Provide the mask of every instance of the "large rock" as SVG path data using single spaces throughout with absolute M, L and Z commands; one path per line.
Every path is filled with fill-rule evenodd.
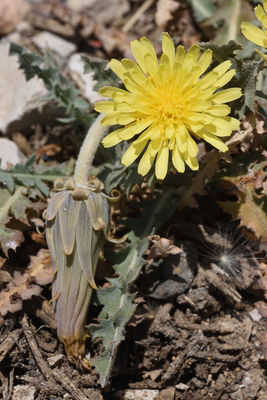
M 42 81 L 36 77 L 27 82 L 23 71 L 19 69 L 18 61 L 16 56 L 9 56 L 9 43 L 0 43 L 0 124 L 0 131 L 6 133 L 8 127 L 11 122 L 19 120 L 24 114 L 43 105 L 45 103 L 43 99 L 47 92 L 45 87 Z
M 48 49 L 57 54 L 62 58 L 67 58 L 73 53 L 76 51 L 76 45 L 58 36 L 46 31 L 43 31 L 32 38 L 33 43 L 42 50 L 44 51 Z

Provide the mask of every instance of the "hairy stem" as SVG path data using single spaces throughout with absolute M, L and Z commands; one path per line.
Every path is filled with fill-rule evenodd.
M 104 115 L 100 114 L 92 125 L 89 129 L 80 150 L 76 165 L 74 176 L 74 180 L 77 186 L 85 188 L 87 186 L 90 169 L 97 149 L 99 144 L 106 132 L 108 128 L 101 125 L 100 121 Z

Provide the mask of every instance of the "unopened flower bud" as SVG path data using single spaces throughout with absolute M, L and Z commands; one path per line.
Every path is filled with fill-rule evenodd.
M 70 179 L 65 186 L 73 189 L 58 192 L 53 194 L 46 213 L 47 225 L 46 233 L 48 246 L 50 250 L 52 262 L 52 267 L 55 273 L 55 279 L 52 286 L 52 292 L 58 336 L 65 346 L 66 352 L 70 360 L 88 367 L 88 362 L 84 357 L 86 337 L 85 324 L 88 309 L 93 289 L 97 288 L 94 279 L 98 258 L 108 231 L 109 221 L 109 206 L 106 196 L 101 192 L 90 191 L 89 189 L 76 188 Z

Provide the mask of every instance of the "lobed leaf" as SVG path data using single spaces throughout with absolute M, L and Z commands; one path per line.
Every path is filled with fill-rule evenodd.
M 0 168 L 0 183 L 7 187 L 11 194 L 15 189 L 15 185 L 21 185 L 27 187 L 34 187 L 38 189 L 44 196 L 48 197 L 50 191 L 49 187 L 44 182 L 54 182 L 58 178 L 66 177 L 68 173 L 64 173 L 64 166 L 48 168 L 43 169 L 38 171 L 38 166 L 37 168 L 34 164 L 36 156 L 34 155 L 28 159 L 26 163 L 22 164 L 21 163 L 17 164 L 9 170 L 4 170 Z
M 97 90 L 105 86 L 116 86 L 118 85 L 120 81 L 119 79 L 108 66 L 108 63 L 104 61 L 100 60 L 95 60 L 97 59 L 87 56 L 82 56 L 81 58 L 84 63 L 84 72 L 86 73 L 93 72 L 94 74 L 94 78 L 97 82 L 92 89 Z
M 99 316 L 100 324 L 90 324 L 89 329 L 92 338 L 102 338 L 104 349 L 101 354 L 96 357 L 93 363 L 100 377 L 99 381 L 102 386 L 105 386 L 109 378 L 113 364 L 115 360 L 117 349 L 120 343 L 125 338 L 125 327 L 132 316 L 136 307 L 133 303 L 135 295 L 130 293 L 130 285 L 138 276 L 145 261 L 142 256 L 148 247 L 148 242 L 147 238 L 140 240 L 132 235 L 132 240 L 128 247 L 117 253 L 115 252 L 109 256 L 116 262 L 113 268 L 117 274 L 116 278 L 107 279 L 111 285 L 109 288 L 105 289 L 100 288 L 97 292 L 97 296 L 100 302 L 104 306 Z

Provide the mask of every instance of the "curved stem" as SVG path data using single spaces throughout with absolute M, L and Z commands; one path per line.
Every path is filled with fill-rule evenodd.
M 97 149 L 99 144 L 106 132 L 108 128 L 101 125 L 100 121 L 104 115 L 100 114 L 89 129 L 80 150 L 75 169 L 74 175 L 74 179 L 75 183 L 78 187 L 82 187 L 86 188 L 88 183 L 88 179 L 91 166 Z

